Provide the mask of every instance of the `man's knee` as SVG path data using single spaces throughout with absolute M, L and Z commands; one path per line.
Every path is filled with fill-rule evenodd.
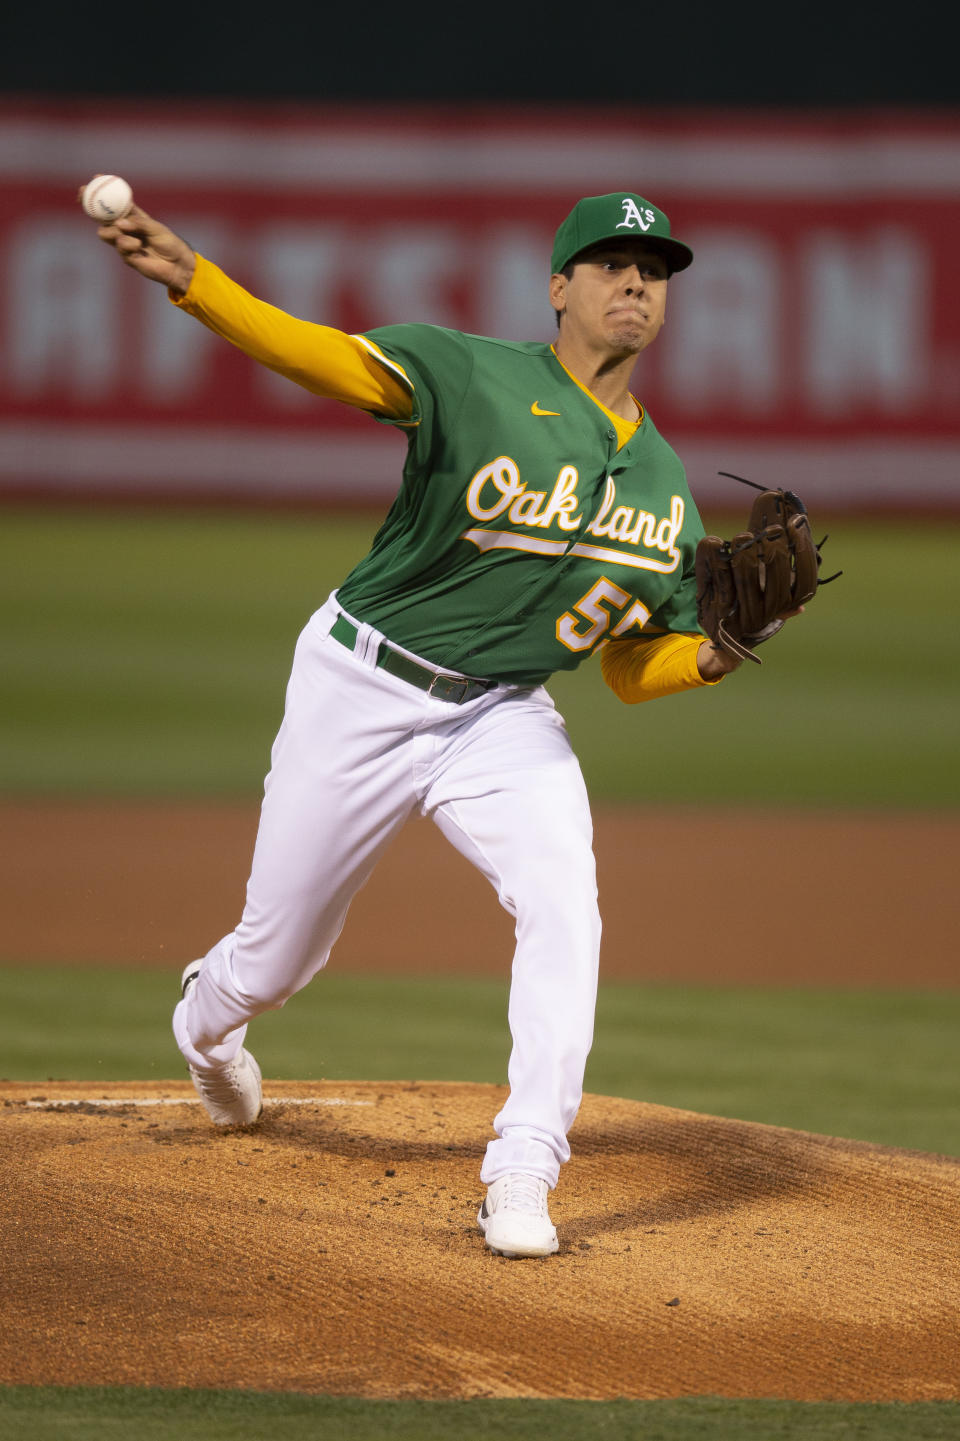
M 567 912 L 580 913 L 597 911 L 597 885 L 595 860 L 591 849 L 577 840 L 577 844 L 563 844 L 563 837 L 551 837 L 540 846 L 526 848 L 519 858 L 510 881 L 510 888 L 521 903 L 524 897 L 530 897 L 535 903 L 546 902 Z

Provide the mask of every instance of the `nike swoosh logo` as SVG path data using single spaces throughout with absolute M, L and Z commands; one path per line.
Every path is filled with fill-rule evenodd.
M 561 412 L 556 412 L 548 410 L 542 409 L 536 401 L 531 406 L 531 414 L 538 416 L 559 416 Z

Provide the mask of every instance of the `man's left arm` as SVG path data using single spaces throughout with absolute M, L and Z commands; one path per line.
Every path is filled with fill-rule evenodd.
M 609 640 L 600 651 L 601 668 L 605 682 L 623 702 L 634 704 L 706 685 L 716 685 L 725 674 L 739 666 L 740 662 L 726 654 L 701 635 L 670 633 L 666 632 Z

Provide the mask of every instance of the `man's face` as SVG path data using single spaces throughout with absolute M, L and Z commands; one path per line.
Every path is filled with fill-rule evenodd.
M 666 259 L 639 240 L 614 240 L 593 247 L 576 261 L 570 279 L 561 274 L 550 277 L 550 301 L 561 316 L 561 339 L 606 352 L 613 358 L 638 354 L 656 338 L 664 322 L 668 274 Z

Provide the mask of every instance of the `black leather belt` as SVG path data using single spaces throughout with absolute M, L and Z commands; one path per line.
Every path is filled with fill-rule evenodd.
M 380 642 L 375 665 L 428 693 L 435 698 L 455 704 L 461 704 L 488 692 L 496 687 L 497 681 L 459 676 L 437 672 L 412 660 L 389 646 L 386 642 Z M 358 628 L 341 613 L 331 628 L 330 635 L 351 651 L 355 650 Z

